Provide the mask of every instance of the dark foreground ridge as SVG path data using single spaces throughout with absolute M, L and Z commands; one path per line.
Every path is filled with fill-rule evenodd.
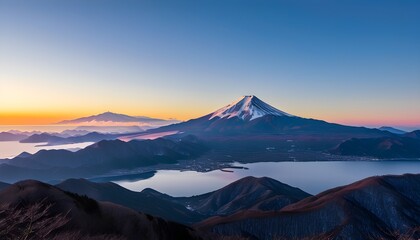
M 146 214 L 140 213 L 122 206 L 107 202 L 98 202 L 90 198 L 61 190 L 53 186 L 32 180 L 26 180 L 12 185 L 0 192 L 0 239 L 98 239 L 196 239 L 202 239 L 195 230 L 177 223 L 171 222 Z
M 189 206 L 194 211 L 208 215 L 229 215 L 244 210 L 252 210 L 269 211 L 278 210 L 290 204 L 311 196 L 311 195 L 301 190 L 267 177 L 256 178 L 254 177 L 245 177 L 226 186 L 216 191 L 201 195 L 187 198 L 178 198 L 177 200 Z
M 418 239 L 420 235 L 420 174 L 407 174 L 399 176 L 391 176 L 371 177 L 346 186 L 338 187 L 313 196 L 298 189 L 269 178 L 246 177 L 216 191 L 194 197 L 176 198 L 149 189 L 139 192 L 133 192 L 111 183 L 94 183 L 81 179 L 69 179 L 56 187 L 33 180 L 27 180 L 13 184 L 0 191 L 0 239 L 150 239 L 295 239 Z M 201 221 L 191 227 L 165 220 L 165 218 L 188 224 L 194 222 Z M 103 200 L 98 201 L 91 198 Z
M 183 205 L 169 200 L 162 196 L 165 194 L 158 193 L 161 195 L 151 194 L 148 191 L 138 192 L 131 191 L 111 182 L 105 183 L 96 183 L 88 181 L 84 179 L 69 179 L 55 186 L 63 190 L 76 193 L 81 195 L 85 195 L 99 201 L 104 201 L 111 202 L 134 209 L 135 210 L 181 223 L 193 223 L 204 219 L 206 217 L 189 210 Z
M 279 211 L 275 212 L 249 211 L 243 211 L 227 217 L 217 217 L 209 219 L 196 226 L 200 228 L 224 235 L 236 236 L 240 235 L 257 239 L 300 239 L 304 238 L 315 239 L 418 239 L 420 235 L 420 175 L 407 174 L 400 176 L 391 176 L 373 177 L 362 180 L 349 185 L 332 189 L 287 206 Z
M 273 179 L 264 177 L 263 178 L 247 177 L 230 184 L 216 191 L 201 195 L 189 197 L 173 197 L 159 192 L 152 189 L 146 189 L 141 192 L 133 192 L 113 183 L 95 183 L 82 179 L 69 179 L 55 186 L 61 189 L 87 196 L 100 201 L 109 201 L 149 214 L 185 224 L 189 224 L 196 223 L 212 216 L 229 215 L 245 209 L 251 209 L 265 211 L 278 210 L 285 206 L 303 199 L 311 195 L 301 190 L 290 186 Z

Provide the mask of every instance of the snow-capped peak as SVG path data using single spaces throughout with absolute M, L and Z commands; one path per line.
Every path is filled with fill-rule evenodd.
M 247 121 L 250 121 L 262 117 L 266 115 L 285 116 L 294 116 L 279 110 L 273 107 L 259 99 L 255 96 L 251 95 L 249 96 L 244 96 L 232 103 L 212 113 L 209 119 L 212 119 L 216 117 L 223 118 L 230 118 L 237 117 Z

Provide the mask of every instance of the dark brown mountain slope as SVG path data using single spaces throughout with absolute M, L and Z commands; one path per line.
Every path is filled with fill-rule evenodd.
M 404 134 L 405 137 L 416 138 L 416 139 L 420 139 L 420 130 L 417 130 Z
M 245 211 L 226 217 L 217 217 L 209 219 L 197 225 L 202 229 L 206 229 L 224 235 L 235 235 L 250 236 L 260 239 L 295 239 L 320 236 L 330 236 L 334 239 L 397 239 L 397 235 L 407 235 L 415 239 L 420 238 L 420 232 L 414 232 L 420 228 L 420 174 L 414 175 L 407 174 L 400 176 L 393 176 L 371 177 L 349 185 L 332 189 L 288 206 L 277 212 Z
M 131 208 L 135 210 L 155 216 L 185 224 L 193 223 L 204 219 L 205 216 L 189 210 L 184 206 L 178 203 L 171 201 L 165 199 L 146 192 L 137 192 L 131 191 L 111 182 L 105 183 L 96 183 L 83 179 L 69 179 L 55 186 L 63 190 L 76 193 L 80 195 L 85 195 L 99 201 L 107 201 Z
M 100 239 L 200 239 L 194 230 L 185 226 L 148 215 L 140 213 L 122 206 L 106 202 L 98 202 L 87 197 L 63 191 L 53 186 L 32 180 L 27 180 L 12 185 L 0 192 L 0 239 L 87 239 L 91 236 Z
M 277 210 L 287 205 L 298 201 L 310 195 L 297 188 L 292 187 L 272 179 L 264 177 L 263 178 L 247 177 L 230 184 L 216 191 L 201 195 L 190 197 L 173 197 L 159 192 L 152 189 L 146 189 L 141 192 L 134 192 L 121 187 L 113 183 L 96 183 L 81 179 L 69 179 L 57 185 L 61 189 L 83 195 L 86 195 L 96 200 L 113 202 L 136 210 L 167 219 L 186 224 L 196 223 L 212 216 L 232 214 L 245 209 L 249 209 L 266 211 Z
M 228 215 L 245 209 L 250 210 L 272 211 L 281 209 L 285 206 L 303 199 L 312 195 L 301 190 L 267 177 L 258 178 L 252 177 L 245 177 L 226 186 L 216 191 L 201 195 L 187 198 L 177 198 L 177 201 L 186 205 L 198 212 L 207 215 Z
M 9 186 L 10 184 L 2 182 L 0 182 L 0 191 Z

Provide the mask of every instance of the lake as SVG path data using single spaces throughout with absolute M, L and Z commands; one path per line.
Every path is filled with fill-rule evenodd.
M 12 158 L 18 155 L 23 152 L 27 152 L 32 154 L 37 152 L 43 149 L 47 150 L 56 149 L 65 149 L 73 151 L 86 147 L 94 143 L 92 142 L 87 142 L 71 144 L 67 144 L 51 146 L 39 146 L 47 143 L 21 143 L 17 141 L 0 141 L 0 159 Z M 25 131 L 58 132 L 70 129 L 74 129 L 74 126 L 47 125 L 0 125 L 0 132 L 14 130 Z
M 146 188 L 152 188 L 158 191 L 174 196 L 189 196 L 196 195 L 213 191 L 241 178 L 248 176 L 262 177 L 265 176 L 270 177 L 292 186 L 297 187 L 311 194 L 316 194 L 328 189 L 357 181 L 370 176 L 391 174 L 420 173 L 420 161 L 411 161 L 344 161 L 328 162 L 266 162 L 246 164 L 242 164 L 236 163 L 235 166 L 246 167 L 248 169 L 228 169 L 234 172 L 225 172 L 218 170 L 207 172 L 184 171 L 168 170 L 159 170 L 153 177 L 143 180 L 130 181 L 129 179 L 114 182 L 124 187 L 134 191 L 140 191 Z
M 49 146 L 41 146 L 45 144 L 46 143 L 21 143 L 17 141 L 0 141 L 0 159 L 11 158 L 12 158 L 18 155 L 23 152 L 27 152 L 32 154 L 38 152 L 38 151 L 43 149 L 47 150 L 56 149 L 66 149 L 71 151 L 75 151 L 93 144 L 93 142 L 88 142 L 69 144 Z

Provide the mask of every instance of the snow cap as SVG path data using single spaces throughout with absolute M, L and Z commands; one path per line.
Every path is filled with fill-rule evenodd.
M 292 115 L 277 109 L 266 103 L 261 100 L 253 95 L 247 95 L 242 97 L 234 102 L 218 110 L 211 114 L 210 120 L 216 117 L 221 118 L 228 118 L 238 117 L 244 120 L 249 121 L 268 115 L 281 116 L 287 116 L 291 117 Z

